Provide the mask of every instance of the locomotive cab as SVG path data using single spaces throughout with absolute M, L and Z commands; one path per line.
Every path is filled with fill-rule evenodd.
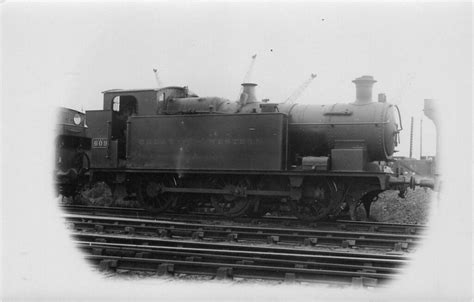
M 110 141 L 117 141 L 117 159 L 126 159 L 125 149 L 126 143 L 126 138 L 127 122 L 129 117 L 136 114 L 137 110 L 137 101 L 134 96 L 124 95 L 119 95 L 114 97 L 112 104 L 112 113 L 111 134 Z
M 128 136 L 127 134 L 130 127 L 129 118 L 133 116 L 154 116 L 164 114 L 169 103 L 175 99 L 181 99 L 198 96 L 184 87 L 171 86 L 158 89 L 135 89 L 129 90 L 115 89 L 104 91 L 103 110 L 95 110 L 87 111 L 87 115 L 90 128 L 90 134 L 92 138 L 92 168 L 112 168 L 125 167 L 127 154 L 126 149 Z

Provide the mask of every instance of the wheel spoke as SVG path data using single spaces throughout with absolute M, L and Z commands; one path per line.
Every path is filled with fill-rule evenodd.
M 223 215 L 230 217 L 237 217 L 242 215 L 246 212 L 249 207 L 250 203 L 250 199 L 246 196 L 239 196 L 238 192 L 243 192 L 241 191 L 250 188 L 250 182 L 246 179 L 234 179 L 214 178 L 210 180 L 211 185 L 213 188 L 224 189 L 234 193 L 225 194 L 219 195 L 211 195 L 210 199 L 212 205 L 217 213 Z
M 324 181 L 320 183 L 306 183 L 302 185 L 307 187 L 307 192 L 311 192 L 313 194 L 308 194 L 304 196 L 298 201 L 294 200 L 290 202 L 291 207 L 294 215 L 302 220 L 309 221 L 318 221 L 327 218 L 332 210 L 336 207 L 339 201 L 336 194 L 334 194 L 337 187 L 333 182 L 328 182 Z
M 176 204 L 179 195 L 171 193 L 163 192 L 162 187 L 176 187 L 178 186 L 177 182 L 174 177 L 161 177 L 159 178 L 145 178 L 140 181 L 139 188 L 138 196 L 142 207 L 148 210 L 153 213 L 160 213 L 166 211 L 171 205 Z

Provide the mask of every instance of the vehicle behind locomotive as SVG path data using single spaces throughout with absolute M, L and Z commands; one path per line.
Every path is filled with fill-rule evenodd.
M 87 135 L 87 130 L 85 122 L 85 114 L 75 110 L 66 108 L 59 108 L 58 116 L 58 120 L 56 124 L 56 131 L 55 142 L 56 146 L 55 163 L 55 168 L 54 175 L 56 183 L 57 193 L 67 197 L 76 195 L 81 185 L 88 181 L 88 172 L 90 165 L 89 153 L 90 151 L 90 139 Z

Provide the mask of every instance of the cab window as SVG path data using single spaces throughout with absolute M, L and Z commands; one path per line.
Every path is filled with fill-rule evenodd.
M 120 96 L 116 96 L 113 98 L 112 105 L 112 109 L 113 111 L 118 112 L 120 109 Z

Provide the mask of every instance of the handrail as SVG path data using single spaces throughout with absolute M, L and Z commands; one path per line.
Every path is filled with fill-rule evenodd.
M 110 159 L 111 155 L 110 154 L 111 136 L 111 121 L 107 121 L 107 140 L 108 138 L 107 149 L 106 158 L 109 159 Z

